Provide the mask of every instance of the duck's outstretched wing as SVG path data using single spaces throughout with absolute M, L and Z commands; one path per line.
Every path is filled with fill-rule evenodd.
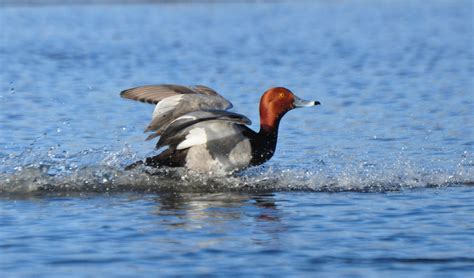
M 190 86 L 186 86 L 171 84 L 163 84 L 159 85 L 151 85 L 141 86 L 125 90 L 120 93 L 121 97 L 125 98 L 139 101 L 152 104 L 157 104 L 162 100 L 168 97 L 177 95 L 196 94 L 221 97 L 223 99 L 229 104 L 232 105 L 215 91 L 208 87 L 200 85 Z
M 244 130 L 250 130 L 244 125 L 250 125 L 251 121 L 243 115 L 227 111 L 219 110 L 204 110 L 188 113 L 174 120 L 166 129 L 162 134 L 156 146 L 158 148 L 168 145 L 170 149 L 182 150 L 197 145 L 204 144 L 212 141 L 221 140 L 225 142 L 225 138 L 236 138 L 241 137 Z
M 219 110 L 226 110 L 232 108 L 233 104 L 212 89 L 202 85 L 190 86 L 186 86 L 167 84 L 162 85 L 151 85 L 132 88 L 121 92 L 121 97 L 157 105 L 156 106 L 151 121 L 145 131 L 155 131 L 155 133 L 149 136 L 147 140 L 160 136 L 170 123 L 181 116 L 191 112 L 208 109 Z

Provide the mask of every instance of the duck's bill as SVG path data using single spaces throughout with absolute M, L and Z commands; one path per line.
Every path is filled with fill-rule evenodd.
M 320 102 L 318 101 L 309 101 L 298 98 L 300 97 L 294 96 L 294 100 L 293 104 L 295 108 L 306 107 L 320 105 Z

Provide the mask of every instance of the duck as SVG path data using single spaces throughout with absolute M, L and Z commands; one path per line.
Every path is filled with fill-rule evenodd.
M 248 127 L 252 123 L 250 119 L 243 115 L 229 111 L 234 106 L 231 102 L 212 89 L 203 85 L 187 86 L 171 84 L 141 86 L 125 90 L 119 94 L 123 98 L 138 101 L 155 105 L 151 121 L 144 131 L 152 133 L 145 140 L 149 140 L 159 137 L 155 149 L 164 149 L 159 154 L 130 164 L 124 169 L 129 170 L 141 165 L 152 167 L 183 167 L 194 172 L 215 173 L 231 173 L 262 164 L 266 162 L 274 155 L 276 148 L 280 121 L 285 114 L 292 109 L 320 105 L 320 101 L 309 101 L 301 99 L 288 89 L 283 87 L 273 87 L 264 92 L 260 100 L 259 108 L 260 118 L 260 130 L 257 132 Z

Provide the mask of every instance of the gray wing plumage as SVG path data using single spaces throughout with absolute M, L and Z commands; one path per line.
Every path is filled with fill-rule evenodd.
M 137 87 L 122 91 L 120 95 L 124 98 L 130 99 L 153 104 L 156 104 L 152 119 L 145 132 L 152 131 L 156 131 L 148 137 L 147 140 L 160 136 L 170 123 L 181 116 L 191 112 L 203 110 L 226 110 L 232 108 L 232 103 L 220 95 L 215 91 L 208 87 L 200 85 L 192 86 L 186 86 L 167 84 L 162 85 L 153 85 Z
M 165 98 L 176 95 L 189 94 L 201 94 L 211 96 L 218 96 L 222 98 L 217 92 L 210 88 L 205 86 L 200 85 L 192 86 L 186 86 L 170 84 L 164 84 L 160 85 L 151 85 L 141 86 L 125 90 L 120 93 L 121 97 L 125 98 L 139 101 L 152 104 L 156 104 Z
M 250 125 L 251 123 L 250 119 L 240 114 L 221 110 L 203 110 L 201 111 L 197 111 L 186 114 L 174 120 L 166 129 L 162 134 L 156 146 L 158 149 L 164 146 L 168 146 L 171 148 L 183 149 L 195 145 L 200 144 L 227 137 L 232 137 L 233 135 L 240 134 L 245 125 Z M 198 133 L 193 133 L 193 131 L 198 131 Z

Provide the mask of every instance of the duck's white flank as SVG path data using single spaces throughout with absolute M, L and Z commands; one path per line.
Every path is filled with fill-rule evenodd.
M 251 153 L 252 155 L 252 151 L 250 142 L 248 139 L 244 139 L 235 146 L 231 151 L 229 155 L 229 160 L 232 164 L 231 167 L 234 168 L 238 169 L 246 167 L 250 162 L 252 158 Z
M 185 140 L 178 144 L 176 149 L 179 150 L 185 149 L 196 145 L 205 144 L 208 140 L 206 132 L 204 128 L 194 128 L 189 131 L 188 135 L 186 135 Z
M 207 148 L 206 145 L 197 145 L 189 148 L 186 159 L 186 167 L 195 171 L 202 172 L 218 172 L 222 170 L 222 166 L 220 162 L 212 157 Z

